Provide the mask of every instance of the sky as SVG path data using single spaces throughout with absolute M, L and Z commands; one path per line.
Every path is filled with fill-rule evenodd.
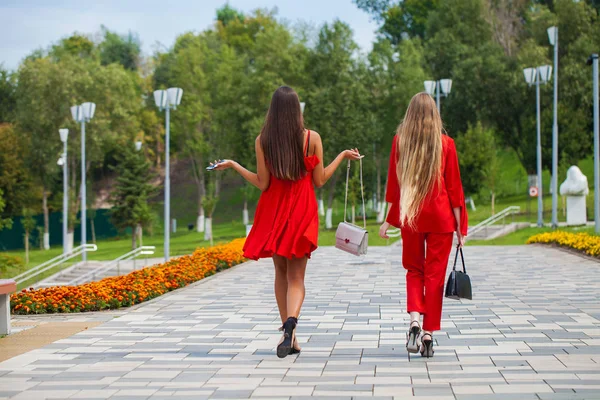
M 55 0 L 0 0 L 0 64 L 9 69 L 16 69 L 24 57 L 36 49 L 47 49 L 50 45 L 75 32 L 93 34 L 99 32 L 101 25 L 105 25 L 109 30 L 124 34 L 130 31 L 137 33 L 141 41 L 144 54 L 149 55 L 157 49 L 170 48 L 178 35 L 190 31 L 198 32 L 210 27 L 214 22 L 217 9 L 228 2 L 232 7 L 247 12 L 260 8 L 272 9 L 277 6 L 279 19 L 285 20 L 292 24 L 301 21 L 314 25 L 316 30 L 323 22 L 330 22 L 337 18 L 349 24 L 353 30 L 355 40 L 364 51 L 369 51 L 375 37 L 376 25 L 365 12 L 361 11 L 349 0 L 172 0 L 168 1 L 150 0 L 97 0 L 93 1 Z

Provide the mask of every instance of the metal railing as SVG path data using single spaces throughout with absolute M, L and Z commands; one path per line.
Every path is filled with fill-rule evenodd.
M 471 236 L 481 231 L 500 220 L 504 220 L 508 216 L 513 216 L 519 213 L 521 209 L 519 206 L 510 206 L 502 211 L 493 215 L 475 226 L 469 229 L 468 235 Z
M 19 284 L 30 280 L 51 269 L 56 267 L 65 262 L 86 252 L 90 252 L 97 251 L 97 246 L 94 244 L 87 244 L 75 248 L 70 251 L 45 262 L 14 277 L 13 279 Z
M 75 278 L 68 282 L 61 284 L 67 286 L 80 284 L 85 282 L 94 281 L 96 277 L 101 276 L 112 269 L 117 268 L 117 276 L 121 276 L 120 265 L 121 262 L 133 260 L 133 270 L 136 270 L 135 262 L 135 258 L 141 255 L 153 255 L 155 252 L 155 246 L 141 246 L 121 256 L 105 265 L 95 269 L 79 277 Z
M 389 238 L 386 241 L 386 245 L 390 246 L 390 239 L 393 238 L 397 238 L 401 236 L 401 230 L 398 228 L 394 228 L 392 229 L 388 229 L 387 234 Z

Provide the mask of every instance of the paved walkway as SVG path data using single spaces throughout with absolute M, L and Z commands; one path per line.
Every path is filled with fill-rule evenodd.
M 530 246 L 526 247 L 468 247 L 466 253 L 475 290 L 473 302 L 446 301 L 442 331 L 437 334 L 436 358 L 427 361 L 418 356 L 409 361 L 403 349 L 406 325 L 403 271 L 399 264 L 400 248 L 374 248 L 365 265 L 349 264 L 356 260 L 332 248 L 321 249 L 308 266 L 306 303 L 298 326 L 303 353 L 279 361 L 273 352 L 279 338 L 278 315 L 272 292 L 272 267 L 268 262 L 248 263 L 138 307 L 103 324 L 47 346 L 0 363 L 0 398 L 36 400 L 47 398 L 150 399 L 267 398 L 296 399 L 332 396 L 342 399 L 369 398 L 385 399 L 417 397 L 421 399 L 599 399 L 600 395 L 600 263 L 550 248 Z

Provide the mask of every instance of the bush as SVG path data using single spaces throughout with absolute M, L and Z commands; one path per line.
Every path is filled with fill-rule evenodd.
M 24 267 L 24 263 L 21 258 L 17 256 L 13 256 L 6 254 L 0 253 L 0 273 L 5 274 L 9 268 L 14 269 L 18 271 L 22 270 Z
M 527 240 L 527 244 L 539 243 L 546 244 L 554 244 L 563 247 L 574 249 L 583 252 L 588 255 L 596 257 L 600 257 L 600 237 L 586 233 L 572 233 L 561 231 L 555 231 L 534 235 Z
M 192 255 L 184 256 L 156 266 L 134 271 L 126 275 L 106 278 L 96 282 L 92 282 L 76 286 L 61 286 L 38 289 L 25 289 L 11 296 L 11 313 L 18 314 L 62 313 L 94 311 L 132 306 L 159 296 L 167 292 L 186 286 L 218 271 L 245 262 L 242 250 L 245 239 L 238 239 L 228 244 L 214 247 L 197 249 Z

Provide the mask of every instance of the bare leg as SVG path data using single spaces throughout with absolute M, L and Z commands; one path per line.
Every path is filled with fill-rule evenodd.
M 285 322 L 288 316 L 287 307 L 288 277 L 287 279 L 287 259 L 278 255 L 274 255 L 273 260 L 275 267 L 275 275 L 274 290 L 282 324 Z
M 306 257 L 298 259 L 287 260 L 287 317 L 299 317 L 300 312 L 305 296 L 305 287 L 304 282 L 306 267 L 308 259 Z
M 304 281 L 306 268 L 308 259 L 306 258 L 288 260 L 287 278 L 288 280 L 287 313 L 289 317 L 299 317 L 301 309 L 305 296 L 305 288 Z M 293 347 L 300 352 L 300 347 L 295 337 Z

